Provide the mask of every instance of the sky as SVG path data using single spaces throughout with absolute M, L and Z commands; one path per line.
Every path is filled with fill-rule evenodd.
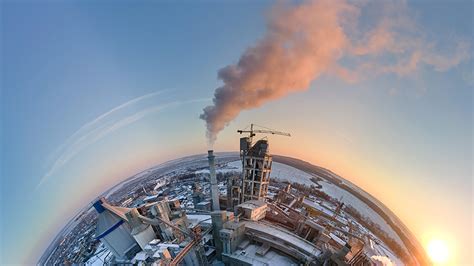
M 265 39 L 272 1 L 140 1 L 133 4 L 129 1 L 7 1 L 1 2 L 1 141 L 0 264 L 31 264 L 36 262 L 52 239 L 74 214 L 105 190 L 132 175 L 165 161 L 207 151 L 206 124 L 200 117 L 205 106 L 213 105 L 214 90 L 224 83 L 218 69 L 236 64 L 248 48 Z M 238 130 L 253 123 L 292 133 L 292 137 L 270 137 L 271 153 L 295 157 L 329 169 L 358 185 L 386 204 L 411 230 L 425 247 L 431 239 L 441 239 L 450 245 L 450 265 L 471 265 L 473 252 L 472 115 L 474 75 L 472 66 L 473 8 L 471 1 L 420 1 L 392 2 L 416 30 L 402 33 L 387 47 L 398 49 L 393 43 L 411 43 L 404 49 L 422 56 L 415 64 L 398 64 L 399 68 L 384 68 L 387 61 L 396 62 L 400 55 L 377 49 L 365 42 L 344 51 L 348 56 L 335 58 L 339 68 L 352 71 L 349 76 L 332 68 L 317 75 L 305 89 L 287 92 L 261 104 L 242 109 L 219 133 L 213 145 L 214 151 L 238 151 Z M 358 20 L 362 28 L 377 20 L 378 10 L 363 1 L 354 1 L 362 10 Z M 364 68 L 369 58 L 372 68 Z

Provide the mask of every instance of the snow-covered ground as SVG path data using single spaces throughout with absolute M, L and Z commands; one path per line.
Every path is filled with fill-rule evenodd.
M 395 255 L 388 249 L 384 246 L 379 244 L 373 243 L 373 248 L 376 254 L 382 254 L 377 256 L 378 260 L 382 262 L 384 266 L 386 265 L 388 266 L 394 265 L 392 266 L 399 265 L 404 265 L 404 263 Z
M 102 243 L 98 249 L 97 249 L 95 253 L 85 264 L 85 265 L 90 266 L 98 266 L 105 265 L 104 261 L 105 262 L 107 258 L 108 257 L 109 257 L 111 253 L 109 250 L 108 251 Z
M 216 166 L 216 172 L 220 173 L 235 172 L 241 172 L 242 167 L 241 165 L 241 161 L 233 161 L 228 163 L 223 166 Z M 195 171 L 195 174 L 209 174 L 209 169 L 203 169 Z
M 398 235 L 384 219 L 376 212 L 366 204 L 350 193 L 343 189 L 342 189 L 335 185 L 326 181 L 321 181 L 318 183 L 322 185 L 322 191 L 334 198 L 341 200 L 344 204 L 349 205 L 353 207 L 360 213 L 368 218 L 373 222 L 379 225 L 383 231 L 389 234 L 389 236 L 398 242 L 402 246 L 404 246 L 403 242 Z
M 306 172 L 288 165 L 273 161 L 272 168 L 271 178 L 304 184 L 309 186 L 315 183 L 310 179 L 313 177 L 318 177 L 323 180 L 317 182 L 322 186 L 321 190 L 334 198 L 339 199 L 347 205 L 351 206 L 358 210 L 362 215 L 368 218 L 378 225 L 402 246 L 405 247 L 402 241 L 393 229 L 386 223 L 384 219 L 367 205 L 352 194 L 334 184 L 320 176 L 314 176 Z M 161 164 L 135 175 L 133 179 L 155 171 L 160 171 L 160 174 L 185 172 L 189 169 L 201 169 L 194 172 L 200 174 L 205 174 L 209 173 L 206 155 L 195 155 L 178 159 Z M 221 154 L 216 154 L 217 164 L 217 172 L 223 173 L 236 171 L 241 172 L 242 165 L 240 160 L 234 160 L 239 158 L 235 153 L 225 153 Z M 363 191 L 355 185 L 339 176 L 335 175 L 333 176 L 357 191 L 361 191 L 362 195 L 368 197 L 371 201 L 373 197 Z M 122 186 L 119 185 L 108 192 L 109 195 Z M 222 163 L 223 161 L 228 163 Z
M 386 232 L 390 237 L 397 241 L 400 245 L 404 247 L 403 242 L 395 231 L 385 221 L 381 216 L 366 204 L 352 194 L 332 183 L 320 177 L 318 177 L 324 180 L 318 182 L 322 187 L 320 190 L 332 197 L 342 201 L 344 204 L 349 205 L 358 210 L 361 214 L 380 226 L 382 230 Z M 272 167 L 271 178 L 272 178 L 284 181 L 294 182 L 310 186 L 315 184 L 311 179 L 313 175 L 288 165 L 276 162 L 272 162 Z M 223 170 L 232 168 L 235 171 L 241 171 L 241 161 L 235 161 L 233 162 L 229 162 Z M 344 182 L 345 181 L 340 177 L 337 178 Z M 345 182 L 347 184 L 353 186 L 350 182 Z
M 302 184 L 309 185 L 307 186 L 315 185 L 315 183 L 311 181 L 312 175 L 298 169 L 281 163 L 273 162 L 272 163 L 272 167 L 271 178 L 277 179 L 283 181 L 296 182 Z

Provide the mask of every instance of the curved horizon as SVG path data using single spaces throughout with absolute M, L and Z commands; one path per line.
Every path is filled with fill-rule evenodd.
M 186 155 L 182 157 L 172 159 L 158 164 L 140 171 L 118 182 L 97 195 L 94 199 L 97 199 L 101 197 L 107 197 L 117 186 L 121 186 L 129 182 L 142 178 L 142 173 L 147 172 L 154 169 L 158 169 L 167 166 L 173 165 L 178 166 L 183 161 L 192 161 L 198 158 L 207 160 L 208 153 L 200 153 L 196 154 Z M 427 255 L 425 249 L 421 246 L 420 242 L 417 238 L 405 225 L 402 220 L 380 201 L 373 196 L 372 195 L 343 177 L 332 171 L 323 167 L 309 163 L 310 165 L 326 170 L 334 174 L 339 178 L 352 184 L 362 192 L 366 193 L 372 198 L 366 198 L 377 205 L 382 204 L 382 207 L 389 211 L 388 215 L 398 220 L 404 228 L 403 234 L 416 243 L 416 248 L 421 249 L 417 252 L 423 252 L 423 256 L 420 260 L 426 260 Z M 94 200 L 91 200 L 88 204 L 83 207 L 62 226 L 53 237 L 53 240 L 60 236 L 63 230 L 67 228 L 68 225 L 86 210 L 91 210 Z M 273 160 L 275 162 L 282 163 L 298 169 L 297 167 L 284 163 L 281 158 L 285 158 L 300 161 L 304 163 L 308 163 L 301 159 L 278 154 L 272 154 Z M 231 154 L 237 157 L 240 156 L 238 151 L 215 151 L 216 159 L 220 160 L 219 155 L 227 155 Z M 45 247 L 45 249 L 38 258 L 39 261 L 44 255 L 49 255 L 48 251 L 51 246 L 56 244 L 56 241 L 51 241 L 50 244 Z M 362 198 L 366 196 L 361 194 Z M 398 235 L 400 233 L 394 232 Z
M 237 131 L 253 123 L 291 133 L 291 138 L 270 136 L 271 153 L 300 159 L 335 172 L 379 200 L 407 226 L 425 250 L 438 241 L 449 248 L 448 266 L 473 264 L 473 155 L 473 44 L 473 1 L 428 2 L 421 0 L 395 1 L 305 0 L 276 4 L 272 1 L 171 3 L 118 1 L 114 2 L 74 1 L 63 2 L 2 1 L 1 92 L 0 264 L 32 264 L 69 218 L 107 188 L 140 171 L 175 158 L 208 151 L 208 141 L 217 137 L 212 147 L 215 151 L 238 150 Z

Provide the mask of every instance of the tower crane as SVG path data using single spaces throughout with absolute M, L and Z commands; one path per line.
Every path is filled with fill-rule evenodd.
M 248 133 L 249 135 L 250 142 L 252 143 L 252 139 L 255 135 L 256 137 L 256 133 L 261 133 L 266 134 L 279 135 L 291 137 L 291 134 L 284 132 L 277 131 L 270 129 L 266 128 L 266 129 L 254 129 L 255 124 L 251 124 L 250 126 L 250 130 L 244 130 L 246 129 L 236 131 L 240 134 Z M 259 127 L 265 128 L 261 126 Z

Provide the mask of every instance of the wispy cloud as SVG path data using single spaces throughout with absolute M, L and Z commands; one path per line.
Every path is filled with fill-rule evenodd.
M 207 98 L 178 101 L 175 101 L 158 105 L 154 105 L 143 109 L 139 111 L 117 119 L 111 118 L 119 112 L 129 107 L 137 105 L 145 100 L 157 96 L 163 92 L 156 92 L 136 98 L 118 106 L 92 120 L 84 125 L 66 140 L 56 151 L 56 159 L 47 172 L 42 177 L 35 189 L 37 189 L 46 181 L 54 175 L 57 171 L 63 167 L 73 158 L 84 149 L 114 132 L 135 122 L 143 118 L 148 115 L 161 111 L 167 108 L 179 106 L 185 104 L 211 101 Z
M 60 154 L 64 152 L 66 148 L 70 146 L 75 143 L 79 142 L 88 136 L 87 132 L 91 132 L 91 129 L 95 128 L 108 118 L 133 105 L 140 102 L 157 96 L 165 92 L 166 91 L 158 91 L 156 92 L 150 93 L 133 99 L 122 104 L 102 114 L 93 120 L 85 124 L 75 132 L 63 143 L 52 153 L 51 157 L 56 158 Z

